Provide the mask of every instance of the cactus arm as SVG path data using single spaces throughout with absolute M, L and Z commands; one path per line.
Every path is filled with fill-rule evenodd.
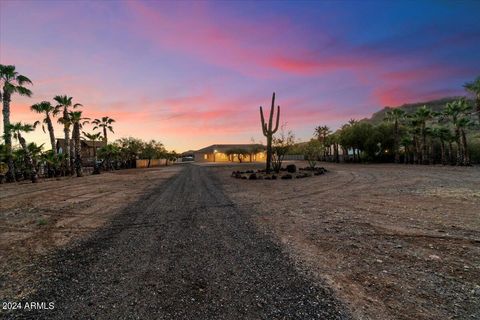
M 275 95 L 275 91 L 272 96 L 272 101 L 270 113 L 269 120 L 268 130 L 269 132 L 270 133 L 272 129 L 272 123 L 274 111 Z
M 280 110 L 280 106 L 277 106 L 277 113 L 276 122 L 275 129 L 271 132 L 273 133 L 277 132 L 279 125 Z
M 267 132 L 266 125 L 264 118 L 262 107 L 260 105 L 260 111 L 261 119 L 262 129 L 264 136 L 267 136 Z

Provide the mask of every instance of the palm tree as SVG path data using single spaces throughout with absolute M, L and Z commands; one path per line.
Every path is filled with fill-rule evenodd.
M 30 143 L 28 143 L 27 148 L 29 152 L 31 157 L 32 157 L 32 161 L 36 171 L 38 174 L 39 168 L 39 161 L 41 160 L 43 145 L 45 144 L 37 145 L 36 143 L 32 142 Z
M 100 119 L 95 119 L 91 122 L 96 125 L 93 129 L 94 130 L 99 129 L 97 128 L 102 128 L 103 132 L 103 138 L 106 144 L 108 142 L 107 135 L 107 129 L 113 133 L 114 133 L 112 123 L 116 121 L 115 120 L 106 116 L 105 116 Z
M 408 124 L 408 130 L 411 135 L 412 141 L 412 152 L 413 150 L 412 163 L 415 164 L 419 164 L 420 162 L 421 145 L 419 139 L 420 141 L 419 136 L 421 136 L 421 129 L 420 122 L 413 114 L 409 114 L 408 116 L 407 114 Z
M 50 115 L 55 115 L 55 108 L 50 102 L 46 101 L 42 101 L 42 102 L 35 104 L 31 106 L 31 110 L 40 114 L 44 114 L 46 116 L 45 117 L 42 121 L 42 129 L 45 133 L 45 128 L 44 124 L 46 124 L 49 132 L 50 139 L 52 150 L 55 155 L 57 154 L 55 137 L 54 132 L 54 130 L 52 122 Z M 41 122 L 37 121 L 35 125 Z
M 61 168 L 62 163 L 64 163 L 63 154 L 55 154 L 53 150 L 47 150 L 49 151 L 43 153 L 41 157 L 42 162 L 46 165 L 47 173 L 47 175 L 49 178 L 57 176 L 62 173 L 59 169 Z
M 463 152 L 464 152 L 463 157 L 463 165 L 467 165 L 466 166 L 470 165 L 470 157 L 468 147 L 467 139 L 465 129 L 474 127 L 474 123 L 470 118 L 466 117 L 463 117 L 458 120 L 457 124 L 460 130 L 461 140 Z
M 18 140 L 21 146 L 24 153 L 25 164 L 29 167 L 30 171 L 30 176 L 32 183 L 36 183 L 38 181 L 38 177 L 30 150 L 28 149 L 26 141 L 22 135 L 22 132 L 26 133 L 34 131 L 35 126 L 30 124 L 23 124 L 20 122 L 12 124 L 9 124 L 8 130 L 13 133 L 13 137 Z
M 475 95 L 476 111 L 477 115 L 479 119 L 479 124 L 480 122 L 480 76 L 474 80 L 474 81 L 466 83 L 464 86 L 465 89 Z
M 65 150 L 63 152 L 65 155 L 65 165 L 67 173 L 71 173 L 73 168 L 72 167 L 72 163 L 70 145 L 70 129 L 71 123 L 69 120 L 69 113 L 70 109 L 74 109 L 83 105 L 79 104 L 73 104 L 72 100 L 73 98 L 66 95 L 62 96 L 58 95 L 53 98 L 59 104 L 55 108 L 54 114 L 56 114 L 62 111 L 63 115 L 59 120 L 59 123 L 63 124 L 64 128 L 64 137 L 65 141 L 64 146 Z
M 416 110 L 413 116 L 414 116 L 416 120 L 417 120 L 420 127 L 420 133 L 422 137 L 421 146 L 421 160 L 422 164 L 426 164 L 427 162 L 427 132 L 426 125 L 427 121 L 431 120 L 434 116 L 435 115 L 433 111 L 425 105 Z
M 394 145 L 395 163 L 400 163 L 399 144 L 400 135 L 399 132 L 399 126 L 405 118 L 406 114 L 404 110 L 396 108 L 396 109 L 391 110 L 386 112 L 386 120 L 394 124 Z
M 88 123 L 89 118 L 82 118 L 82 111 L 74 111 L 69 113 L 69 119 L 73 126 L 72 139 L 74 142 L 74 158 L 75 170 L 78 178 L 79 177 L 83 176 L 82 169 L 81 151 L 80 136 L 80 130 L 84 124 Z
M 466 138 L 463 142 L 464 128 L 468 126 L 468 122 L 461 119 L 466 119 L 465 115 L 467 114 L 470 109 L 470 107 L 464 99 L 460 99 L 446 104 L 446 105 L 443 111 L 443 116 L 449 118 L 454 126 L 455 130 L 455 141 L 457 145 L 457 165 L 462 165 L 468 162 L 466 158 L 468 158 L 468 150 L 464 148 L 467 146 Z
M 407 135 L 406 135 L 402 137 L 400 143 L 404 148 L 404 163 L 406 164 L 410 163 L 411 159 L 410 160 L 411 150 L 411 146 L 412 146 L 414 141 L 413 140 L 411 136 Z
M 97 164 L 97 156 L 96 141 L 100 139 L 101 135 L 101 133 L 100 132 L 96 133 L 90 133 L 82 132 L 84 136 L 88 139 L 93 142 L 94 156 L 94 169 L 93 174 L 100 174 L 99 168 Z
M 327 137 L 331 132 L 330 128 L 327 126 L 317 126 L 315 129 L 314 134 L 324 147 L 323 155 L 323 159 L 321 160 L 326 160 L 327 151 L 327 147 L 326 145 L 327 141 Z
M 33 93 L 23 85 L 28 84 L 32 84 L 31 80 L 25 76 L 18 74 L 15 69 L 15 66 L 11 65 L 4 65 L 0 64 L 0 83 L 1 87 L 0 94 L 0 98 L 3 103 L 3 107 L 2 111 L 3 115 L 4 140 L 5 142 L 8 171 L 6 175 L 6 181 L 11 182 L 15 181 L 15 173 L 12 150 L 11 133 L 8 128 L 10 128 L 10 103 L 12 94 L 17 93 L 22 96 L 26 96 L 30 97 Z
M 450 141 L 451 137 L 451 133 L 449 129 L 447 127 L 441 126 L 439 127 L 434 127 L 432 130 L 432 135 L 440 141 L 441 153 L 441 163 L 444 165 L 448 164 L 447 163 L 446 151 L 445 142 L 446 142 Z

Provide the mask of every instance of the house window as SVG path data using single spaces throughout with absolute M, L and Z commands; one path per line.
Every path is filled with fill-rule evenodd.
M 207 160 L 208 159 L 208 155 L 206 154 L 204 154 L 204 159 Z

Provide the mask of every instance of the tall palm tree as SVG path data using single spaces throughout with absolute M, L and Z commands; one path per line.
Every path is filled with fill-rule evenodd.
M 440 127 L 436 127 L 432 128 L 432 135 L 440 141 L 441 153 L 441 162 L 443 165 L 447 165 L 446 148 L 445 143 L 451 140 L 451 132 L 447 127 L 441 126 Z
M 63 124 L 64 128 L 64 136 L 65 142 L 64 146 L 65 150 L 63 152 L 65 155 L 65 165 L 67 173 L 71 173 L 73 171 L 72 164 L 70 145 L 70 129 L 71 123 L 69 120 L 69 114 L 70 110 L 82 106 L 82 105 L 77 103 L 73 105 L 73 97 L 69 97 L 66 95 L 60 96 L 62 95 L 58 95 L 53 98 L 58 103 L 55 107 L 55 113 L 59 113 L 62 112 L 62 116 L 59 120 L 59 123 Z
M 88 139 L 93 142 L 94 156 L 94 169 L 93 174 L 98 174 L 100 173 L 99 168 L 97 164 L 97 156 L 96 141 L 100 139 L 101 135 L 101 133 L 100 132 L 96 133 L 90 133 L 82 132 L 84 136 Z
M 50 102 L 46 101 L 42 101 L 42 102 L 35 104 L 31 106 L 31 110 L 40 114 L 44 114 L 45 116 L 43 120 L 42 121 L 42 129 L 45 133 L 45 128 L 44 124 L 46 124 L 48 129 L 52 150 L 55 155 L 57 154 L 55 137 L 54 132 L 54 128 L 52 122 L 51 115 L 55 115 L 55 108 Z M 38 121 L 35 124 L 41 123 Z
M 69 113 L 69 119 L 73 126 L 72 138 L 74 142 L 74 153 L 75 161 L 74 159 L 75 171 L 78 177 L 83 176 L 82 167 L 81 152 L 80 135 L 80 131 L 84 124 L 88 123 L 89 118 L 82 118 L 82 111 L 74 111 Z
M 465 132 L 467 128 L 472 128 L 474 127 L 474 123 L 470 118 L 466 117 L 463 117 L 458 120 L 457 125 L 459 127 L 460 131 L 462 147 L 464 153 L 463 156 L 463 165 L 470 165 L 470 156 L 469 152 L 468 147 L 466 132 Z
M 420 133 L 422 138 L 421 145 L 421 160 L 422 164 L 426 164 L 428 160 L 427 159 L 427 131 L 426 127 L 427 121 L 431 120 L 434 116 L 435 114 L 430 108 L 425 105 L 416 110 L 414 114 L 414 116 L 418 122 L 418 123 L 420 127 Z
M 457 145 L 457 165 L 462 165 L 466 163 L 468 159 L 466 159 L 468 151 L 465 147 L 467 146 L 466 139 L 463 141 L 464 128 L 469 124 L 463 120 L 470 110 L 470 106 L 468 104 L 464 99 L 460 99 L 446 104 L 446 105 L 443 111 L 443 116 L 449 118 L 454 126 L 455 134 L 455 141 Z
M 24 153 L 25 164 L 29 167 L 30 171 L 30 176 L 32 183 L 36 183 L 38 181 L 38 177 L 37 173 L 30 150 L 29 150 L 25 139 L 22 135 L 22 132 L 26 133 L 34 131 L 35 126 L 30 124 L 23 124 L 20 122 L 12 124 L 9 124 L 8 130 L 13 133 L 13 137 L 18 140 L 21 146 Z
M 412 160 L 413 164 L 419 164 L 420 162 L 421 146 L 420 140 L 421 134 L 421 128 L 420 121 L 413 115 L 415 114 L 409 114 L 408 116 L 407 114 L 408 124 L 408 130 L 411 135 L 412 139 L 412 149 L 413 153 Z
M 114 133 L 112 123 L 116 121 L 115 120 L 106 116 L 105 116 L 100 119 L 95 119 L 91 122 L 96 125 L 95 126 L 93 129 L 94 130 L 101 128 L 103 131 L 103 138 L 106 144 L 108 142 L 107 133 L 107 129 L 113 133 Z
M 411 152 L 411 146 L 412 146 L 414 142 L 412 137 L 410 135 L 406 135 L 402 137 L 400 143 L 404 148 L 404 163 L 406 164 L 410 163 L 411 159 L 410 160 Z
M 480 76 L 474 80 L 474 81 L 466 83 L 464 86 L 465 89 L 475 95 L 476 112 L 479 120 L 479 125 L 480 123 Z
M 12 94 L 16 93 L 23 96 L 31 97 L 32 92 L 23 85 L 32 84 L 31 80 L 25 76 L 21 75 L 15 70 L 15 66 L 11 65 L 4 65 L 0 64 L 0 84 L 1 88 L 0 93 L 0 98 L 3 103 L 3 107 L 2 111 L 3 115 L 4 140 L 5 142 L 8 171 L 6 175 L 6 181 L 11 182 L 15 181 L 15 173 L 12 150 L 11 133 L 8 128 L 10 127 L 10 103 Z
M 396 109 L 391 110 L 386 112 L 386 120 L 394 124 L 394 145 L 395 163 L 400 163 L 399 144 L 400 135 L 399 131 L 399 127 L 405 118 L 406 114 L 404 110 L 396 108 Z

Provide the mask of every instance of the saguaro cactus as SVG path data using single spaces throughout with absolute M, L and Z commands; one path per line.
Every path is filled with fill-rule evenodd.
M 263 134 L 267 139 L 267 149 L 266 172 L 270 173 L 271 169 L 272 149 L 272 142 L 273 134 L 277 132 L 279 125 L 280 110 L 280 106 L 277 106 L 276 124 L 274 128 L 272 128 L 273 122 L 272 124 L 274 114 L 275 92 L 273 92 L 271 107 L 268 124 L 266 123 L 264 118 L 262 106 L 260 106 L 260 110 L 261 122 Z

